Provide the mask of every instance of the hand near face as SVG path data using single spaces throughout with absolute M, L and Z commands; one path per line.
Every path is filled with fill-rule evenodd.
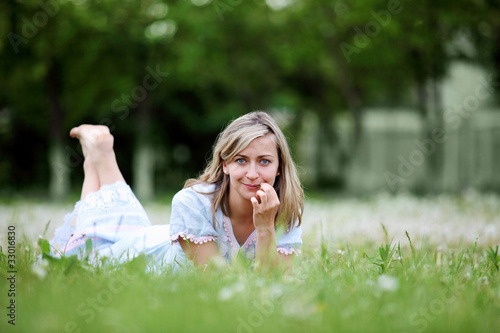
M 255 196 L 251 198 L 251 200 L 253 207 L 253 219 L 256 230 L 263 228 L 274 228 L 274 222 L 276 214 L 279 208 L 280 202 L 277 193 L 271 185 L 266 183 L 262 183 L 260 190 L 257 191 Z

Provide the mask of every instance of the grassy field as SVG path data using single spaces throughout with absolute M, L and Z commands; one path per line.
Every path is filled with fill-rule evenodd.
M 62 260 L 45 259 L 35 264 L 41 249 L 34 245 L 36 241 L 20 231 L 30 208 L 36 211 L 36 203 L 3 206 L 1 211 L 9 222 L 2 222 L 2 237 L 0 304 L 3 309 L 0 332 L 248 332 L 495 332 L 500 328 L 500 262 L 498 224 L 500 213 L 497 196 L 471 193 L 463 196 L 444 196 L 429 198 L 379 196 L 366 199 L 341 198 L 308 201 L 304 225 L 305 231 L 303 253 L 296 258 L 294 270 L 290 275 L 258 274 L 238 261 L 229 267 L 212 266 L 206 273 L 196 270 L 174 275 L 166 269 L 161 273 L 147 273 L 147 260 L 143 257 L 118 267 L 107 262 L 99 265 L 69 258 Z M 11 268 L 8 261 L 8 225 L 16 226 L 15 266 Z M 161 205 L 154 204 L 146 208 L 152 219 L 162 220 Z M 8 323 L 9 301 L 15 299 L 16 310 L 15 326 Z M 43 229 L 46 221 L 37 225 L 32 221 L 32 228 Z M 15 288 L 15 297 L 7 296 L 11 288 Z M 14 274 L 16 282 L 8 280 Z

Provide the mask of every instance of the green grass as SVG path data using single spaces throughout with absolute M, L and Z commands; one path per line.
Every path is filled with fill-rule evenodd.
M 407 242 L 394 244 L 389 241 L 379 246 L 342 244 L 335 247 L 325 241 L 318 248 L 306 246 L 296 260 L 294 270 L 289 276 L 284 277 L 279 274 L 260 274 L 239 263 L 223 268 L 211 267 L 206 273 L 195 269 L 174 276 L 168 269 L 161 273 L 147 273 L 148 261 L 141 257 L 122 265 L 79 261 L 73 257 L 56 260 L 48 257 L 39 264 L 35 264 L 41 247 L 34 248 L 25 242 L 16 244 L 16 327 L 7 324 L 6 310 L 8 286 L 6 282 L 8 267 L 5 247 L 0 255 L 1 276 L 0 299 L 3 310 L 0 326 L 0 332 L 270 332 L 497 332 L 500 325 L 500 282 L 498 246 L 481 248 L 476 244 L 443 250 L 424 243 L 416 246 L 407 234 Z

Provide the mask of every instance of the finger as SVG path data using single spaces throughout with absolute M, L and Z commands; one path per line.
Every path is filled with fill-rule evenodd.
M 267 202 L 267 196 L 266 192 L 265 192 L 261 190 L 260 190 L 256 192 L 256 194 L 260 199 L 261 204 L 263 202 Z
M 259 203 L 258 202 L 257 198 L 253 197 L 251 197 L 251 200 L 250 198 L 253 207 L 254 209 L 258 208 Z
M 266 192 L 274 188 L 269 184 L 267 183 L 262 183 L 260 184 L 261 186 L 261 190 L 265 191 Z
M 266 194 L 268 198 L 268 200 L 278 200 L 279 202 L 278 196 L 274 187 L 267 183 L 262 183 L 261 186 L 261 190 L 265 191 Z

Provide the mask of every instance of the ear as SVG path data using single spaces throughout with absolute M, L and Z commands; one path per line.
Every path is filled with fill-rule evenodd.
M 227 166 L 225 161 L 224 160 L 222 164 L 223 166 L 223 172 L 226 174 L 228 174 L 227 170 Z

